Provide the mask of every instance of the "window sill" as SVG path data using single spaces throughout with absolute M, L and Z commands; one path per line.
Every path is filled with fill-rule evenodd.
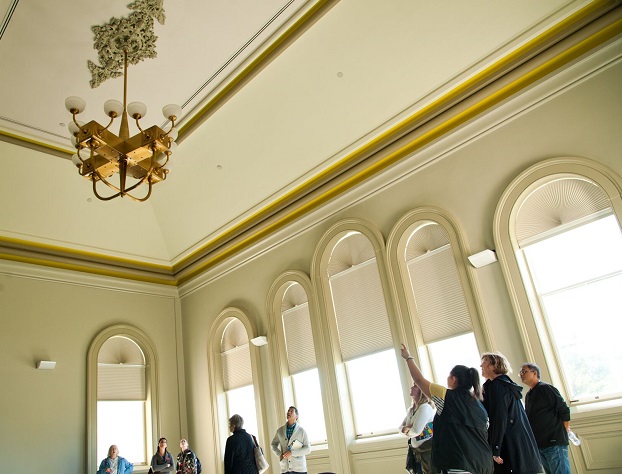
M 579 419 L 596 415 L 600 416 L 604 415 L 620 413 L 622 409 L 622 399 L 616 399 L 594 402 L 586 403 L 579 405 L 571 406 L 571 419 Z
M 389 449 L 402 449 L 407 443 L 407 438 L 399 433 L 393 433 L 372 437 L 356 439 L 351 442 L 348 447 L 349 451 L 354 454 L 373 451 L 377 451 Z

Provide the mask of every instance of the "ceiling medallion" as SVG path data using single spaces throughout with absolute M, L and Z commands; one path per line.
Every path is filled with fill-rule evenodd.
M 165 118 L 171 121 L 171 127 L 167 133 L 156 125 L 143 130 L 139 121 L 146 115 L 146 106 L 138 101 L 127 104 L 127 74 L 128 64 L 136 64 L 144 59 L 156 57 L 155 44 L 157 37 L 153 34 L 154 18 L 162 25 L 165 19 L 162 0 L 138 0 L 128 5 L 133 12 L 126 18 L 113 18 L 105 25 L 92 27 L 95 37 L 94 47 L 98 52 L 100 66 L 88 60 L 88 67 L 92 74 L 91 87 L 95 88 L 107 79 L 124 76 L 123 103 L 116 100 L 108 100 L 104 105 L 104 111 L 111 120 L 105 127 L 94 121 L 85 124 L 76 120 L 76 115 L 84 111 L 87 102 L 76 96 L 66 98 L 65 105 L 73 119 L 69 126 L 72 143 L 78 151 L 71 160 L 79 170 L 79 174 L 92 182 L 94 195 L 99 199 L 106 201 L 119 197 L 128 197 L 136 201 L 145 201 L 151 196 L 152 185 L 165 179 L 169 171 L 166 167 L 176 146 L 174 140 L 178 137 L 175 123 L 181 115 L 181 107 L 173 104 L 165 106 L 162 111 Z M 98 192 L 99 181 L 114 191 L 112 195 L 103 196 Z M 119 134 L 115 135 L 109 129 L 116 117 L 121 117 Z M 135 120 L 139 133 L 129 137 L 129 117 Z M 147 189 L 143 197 L 136 197 L 132 192 L 139 187 Z M 109 181 L 115 174 L 119 175 L 117 184 Z M 127 178 L 136 180 L 128 185 Z

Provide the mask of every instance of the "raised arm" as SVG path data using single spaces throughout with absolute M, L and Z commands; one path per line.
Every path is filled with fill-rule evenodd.
M 416 364 L 413 356 L 411 356 L 409 351 L 403 343 L 401 346 L 401 353 L 402 357 L 406 360 L 409 370 L 414 382 L 428 398 L 431 398 L 430 389 L 430 381 L 425 378 L 419 368 Z

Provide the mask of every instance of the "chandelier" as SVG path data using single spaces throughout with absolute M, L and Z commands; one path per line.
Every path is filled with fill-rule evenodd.
M 128 197 L 134 201 L 143 202 L 150 197 L 153 185 L 165 179 L 169 171 L 167 167 L 171 156 L 177 146 L 175 142 L 178 135 L 175 123 L 181 114 L 181 106 L 173 104 L 167 105 L 162 110 L 164 117 L 172 123 L 167 132 L 155 125 L 143 130 L 140 121 L 146 114 L 146 105 L 140 102 L 127 103 L 127 80 L 128 58 L 127 51 L 124 51 L 123 75 L 124 79 L 123 103 L 116 100 L 107 100 L 104 105 L 104 112 L 111 119 L 105 127 L 94 121 L 84 123 L 77 121 L 76 116 L 85 110 L 86 103 L 82 98 L 73 96 L 65 99 L 65 106 L 73 116 L 68 128 L 71 134 L 71 140 L 78 152 L 72 156 L 72 163 L 78 168 L 79 174 L 92 182 L 93 192 L 98 199 L 108 201 L 118 197 Z M 140 132 L 130 138 L 129 125 L 129 118 L 134 120 Z M 117 117 L 121 117 L 119 132 L 117 136 L 109 130 Z M 102 195 L 98 188 L 106 189 L 99 182 L 112 190 L 112 194 Z M 139 188 L 143 191 L 141 197 L 137 197 L 133 192 Z

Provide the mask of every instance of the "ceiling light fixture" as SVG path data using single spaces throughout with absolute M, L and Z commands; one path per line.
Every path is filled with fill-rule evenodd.
M 151 195 L 153 185 L 165 179 L 169 171 L 166 167 L 177 145 L 174 141 L 178 134 L 174 124 L 181 114 L 181 106 L 172 104 L 165 106 L 162 110 L 164 117 L 171 121 L 171 129 L 167 132 L 155 125 L 147 129 L 142 129 L 139 120 L 144 117 L 147 109 L 144 103 L 138 102 L 127 103 L 127 74 L 128 64 L 127 51 L 124 51 L 124 85 L 123 104 L 116 100 L 107 100 L 104 105 L 104 111 L 111 119 L 105 127 L 94 121 L 84 124 L 77 121 L 75 116 L 84 111 L 86 103 L 83 99 L 73 96 L 65 99 L 65 106 L 72 115 L 73 121 L 69 125 L 72 141 L 78 152 L 72 157 L 72 161 L 78 168 L 80 175 L 92 181 L 94 194 L 98 199 L 106 201 L 119 197 L 127 197 L 140 202 L 146 201 Z M 101 182 L 116 192 L 108 196 L 102 196 L 97 189 L 97 182 Z M 128 115 L 135 120 L 139 133 L 130 137 L 129 130 Z M 108 130 L 118 116 L 122 117 L 118 136 Z M 147 194 L 139 198 L 131 193 L 143 184 L 147 186 Z M 118 185 L 109 180 L 117 172 L 119 176 Z M 138 181 L 128 186 L 128 177 Z

